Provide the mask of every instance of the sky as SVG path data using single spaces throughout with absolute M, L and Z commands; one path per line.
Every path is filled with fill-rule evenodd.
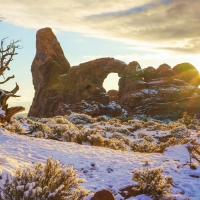
M 5 1 L 0 1 L 0 14 L 5 20 L 0 23 L 0 39 L 7 37 L 7 44 L 12 40 L 21 40 L 19 44 L 23 47 L 14 58 L 10 65 L 10 71 L 6 71 L 5 77 L 15 74 L 15 78 L 2 85 L 1 88 L 10 91 L 15 87 L 16 81 L 21 89 L 16 93 L 22 97 L 9 99 L 9 106 L 21 105 L 26 107 L 25 113 L 27 113 L 32 102 L 34 91 L 32 83 L 31 66 L 36 51 L 35 46 L 35 36 L 38 29 L 46 27 L 51 27 L 62 47 L 66 57 L 72 67 L 86 61 L 102 57 L 113 57 L 123 61 L 127 64 L 132 61 L 138 61 L 142 68 L 152 66 L 156 68 L 161 64 L 166 63 L 173 67 L 177 64 L 185 62 L 192 63 L 200 72 L 200 14 L 199 10 L 200 6 L 200 0 L 114 0 L 36 0 L 7 0 Z M 110 79 L 106 80 L 104 85 L 107 90 L 112 89 L 117 89 L 118 78 L 117 74 L 109 74 Z M 4 77 L 0 77 L 1 82 Z

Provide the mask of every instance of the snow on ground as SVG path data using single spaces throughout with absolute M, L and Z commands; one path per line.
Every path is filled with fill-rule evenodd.
M 189 166 L 186 164 L 189 159 L 189 155 L 185 145 L 178 145 L 168 148 L 163 154 L 155 153 L 140 153 L 129 151 L 114 150 L 103 147 L 90 146 L 86 145 L 81 145 L 71 142 L 65 142 L 31 137 L 23 135 L 19 135 L 11 132 L 0 129 L 0 175 L 2 172 L 2 178 L 0 181 L 1 185 L 5 177 L 7 172 L 12 173 L 18 168 L 20 167 L 24 168 L 32 164 L 39 162 L 45 163 L 47 158 L 51 156 L 55 159 L 66 165 L 71 164 L 78 170 L 79 177 L 83 178 L 87 181 L 82 184 L 85 188 L 94 192 L 103 189 L 109 189 L 113 191 L 117 200 L 123 199 L 118 193 L 119 189 L 125 188 L 127 186 L 136 184 L 131 180 L 132 176 L 132 171 L 136 168 L 145 168 L 144 164 L 147 160 L 149 164 L 149 167 L 164 167 L 164 175 L 171 175 L 173 178 L 173 186 L 170 191 L 179 199 L 186 199 L 187 196 L 191 200 L 200 200 L 200 178 L 194 178 L 196 177 L 200 177 L 200 166 L 198 166 L 196 170 L 191 170 Z M 151 198 L 144 195 L 138 195 L 140 196 L 128 198 L 130 200 L 146 200 Z

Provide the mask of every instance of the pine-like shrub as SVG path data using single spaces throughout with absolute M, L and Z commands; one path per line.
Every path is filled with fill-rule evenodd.
M 149 195 L 155 200 L 159 200 L 164 199 L 162 198 L 170 195 L 170 188 L 172 184 L 173 180 L 172 177 L 166 177 L 162 175 L 163 169 L 159 168 L 151 168 L 149 169 L 137 169 L 132 172 L 133 174 L 132 180 L 138 182 L 138 185 L 144 194 Z
M 72 200 L 80 200 L 89 193 L 88 191 L 81 187 L 78 187 L 78 184 L 83 182 L 83 180 L 78 178 L 76 170 L 71 166 L 66 167 L 62 165 L 57 161 L 53 161 L 52 158 L 48 158 L 45 166 L 40 163 L 36 164 L 33 168 L 22 169 L 18 169 L 13 177 L 8 175 L 1 192 L 0 199 L 3 200 L 64 200 L 68 199 Z

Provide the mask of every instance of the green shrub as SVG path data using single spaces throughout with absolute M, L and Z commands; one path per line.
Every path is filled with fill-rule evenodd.
M 78 178 L 76 170 L 71 166 L 66 167 L 62 165 L 57 161 L 52 161 L 52 158 L 48 158 L 45 166 L 40 163 L 36 164 L 34 168 L 20 169 L 17 170 L 14 177 L 8 175 L 3 187 L 2 190 L 0 199 L 3 200 L 58 200 L 67 199 L 80 200 L 89 193 L 88 191 L 81 187 L 77 187 L 79 183 L 83 183 L 83 180 Z

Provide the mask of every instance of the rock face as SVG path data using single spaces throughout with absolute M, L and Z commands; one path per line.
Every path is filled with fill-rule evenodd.
M 29 112 L 29 116 L 48 117 L 53 116 L 55 109 L 57 109 L 58 104 L 62 103 L 62 97 L 58 96 L 58 77 L 63 74 L 65 74 L 69 71 L 70 67 L 69 63 L 65 57 L 61 47 L 55 36 L 50 28 L 41 29 L 37 32 L 36 41 L 36 54 L 31 67 L 31 70 L 33 78 L 33 83 L 35 91 L 35 94 L 32 105 Z
M 65 58 L 62 50 L 50 28 L 38 30 L 37 37 L 37 50 L 35 58 L 32 65 L 33 82 L 35 90 L 35 96 L 30 110 L 28 115 L 38 117 L 52 117 L 56 115 L 64 115 L 73 112 L 78 112 L 88 114 L 95 116 L 106 114 L 116 116 L 124 113 L 123 109 L 127 110 L 129 115 L 144 115 L 160 119 L 177 118 L 185 111 L 191 114 L 200 114 L 200 89 L 196 86 L 200 85 L 199 77 L 199 73 L 194 67 L 187 64 L 190 68 L 191 79 L 186 79 L 182 72 L 185 67 L 183 64 L 176 66 L 172 69 L 169 65 L 165 64 L 160 65 L 157 69 L 150 67 L 142 69 L 136 60 L 127 64 L 113 58 L 103 58 L 90 61 L 70 68 L 68 61 Z M 118 73 L 119 78 L 119 91 L 112 91 L 106 92 L 102 85 L 109 73 Z M 115 100 L 118 104 L 111 102 L 112 100 Z
M 118 103 L 119 96 L 119 92 L 116 90 L 110 90 L 106 93 L 109 95 L 109 100 L 110 102 L 114 101 Z

